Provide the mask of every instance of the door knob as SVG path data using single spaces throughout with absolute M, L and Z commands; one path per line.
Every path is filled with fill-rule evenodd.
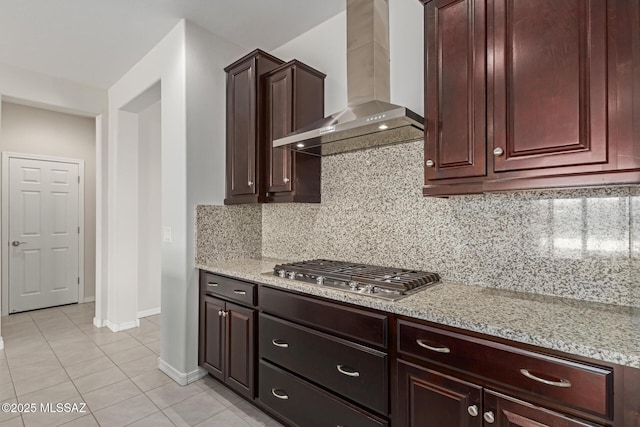
M 17 247 L 21 245 L 21 244 L 25 244 L 28 242 L 14 241 L 10 244 L 12 244 L 12 246 Z

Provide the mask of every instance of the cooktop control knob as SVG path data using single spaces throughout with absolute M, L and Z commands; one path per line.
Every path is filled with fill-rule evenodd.
M 375 286 L 373 285 L 367 284 L 365 287 L 365 292 L 368 293 L 374 293 L 375 291 Z
M 325 280 L 323 276 L 320 276 L 316 277 L 316 283 L 319 285 L 324 285 L 324 280 Z
M 287 275 L 289 279 L 296 279 L 296 272 L 292 271 L 290 272 L 288 272 Z
M 352 291 L 356 291 L 360 289 L 359 288 L 358 283 L 354 281 L 350 281 L 349 283 L 349 287 Z
M 278 270 L 278 273 L 279 277 L 284 278 L 286 277 L 286 271 L 282 269 Z

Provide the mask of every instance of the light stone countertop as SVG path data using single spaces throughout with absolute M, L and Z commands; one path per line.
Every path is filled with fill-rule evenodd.
M 274 265 L 291 261 L 266 258 L 223 261 L 205 265 L 196 264 L 196 268 L 264 284 L 403 315 L 529 344 L 617 364 L 640 368 L 640 309 L 622 306 L 608 305 L 583 301 L 444 282 L 395 302 L 350 293 L 306 283 L 279 278 L 272 274 Z

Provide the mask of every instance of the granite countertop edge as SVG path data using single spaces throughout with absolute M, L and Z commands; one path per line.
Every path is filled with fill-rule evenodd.
M 195 267 L 211 272 L 272 286 L 393 313 L 475 332 L 603 361 L 636 368 L 640 367 L 640 310 L 635 308 L 594 303 L 564 298 L 553 297 L 446 282 L 441 283 L 395 302 L 350 293 L 330 288 L 324 288 L 311 284 L 283 279 L 272 274 L 273 265 L 291 261 L 268 258 L 255 259 L 244 258 L 239 259 L 201 263 L 196 263 Z

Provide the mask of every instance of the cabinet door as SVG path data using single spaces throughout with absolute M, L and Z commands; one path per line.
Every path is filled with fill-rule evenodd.
M 289 67 L 269 76 L 267 84 L 267 122 L 268 136 L 267 140 L 271 146 L 273 140 L 286 136 L 292 132 L 293 104 L 292 94 L 293 82 L 293 70 Z M 292 190 L 292 151 L 279 148 L 272 148 L 266 150 L 268 161 L 269 177 L 268 192 L 287 192 Z
M 222 378 L 223 364 L 224 324 L 222 315 L 220 313 L 224 312 L 225 305 L 224 301 L 209 296 L 205 296 L 204 311 L 204 325 L 205 329 L 204 338 L 204 342 L 200 344 L 204 349 L 204 356 L 203 361 L 205 369 L 217 378 Z
M 256 193 L 255 177 L 256 173 L 256 93 L 255 58 L 247 61 L 228 71 L 227 76 L 227 110 L 226 114 L 227 120 L 227 196 L 251 195 Z
M 607 118 L 607 0 L 543 0 L 529 1 L 493 0 L 493 10 L 488 13 L 489 89 L 489 141 L 493 141 L 495 171 L 505 171 L 603 163 L 607 162 L 608 147 Z
M 246 308 L 227 302 L 226 332 L 225 382 L 235 389 L 239 392 L 249 397 L 253 398 L 254 394 L 254 373 L 255 365 L 254 334 L 256 318 L 255 314 L 255 310 Z
M 397 363 L 398 371 L 398 383 L 396 401 L 397 407 L 394 425 L 416 427 L 478 427 L 482 426 L 482 391 L 481 387 L 398 359 Z
M 485 40 L 486 36 L 485 21 L 485 0 L 435 0 L 425 6 L 425 148 L 425 180 L 482 176 L 486 175 L 486 75 Z
M 484 417 L 492 417 L 495 421 L 491 424 L 500 427 L 593 427 L 602 425 L 589 423 L 581 420 L 573 419 L 558 413 L 538 407 L 532 405 L 486 389 L 484 393 L 485 410 L 483 414 Z

